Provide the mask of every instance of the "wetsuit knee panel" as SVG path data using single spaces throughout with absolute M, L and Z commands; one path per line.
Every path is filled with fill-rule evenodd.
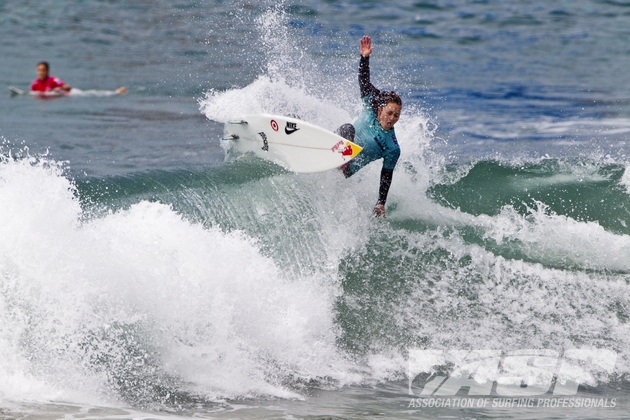
M 353 125 L 349 123 L 346 123 L 341 126 L 336 130 L 336 134 L 337 134 L 349 141 L 354 141 L 355 133 L 355 129 Z

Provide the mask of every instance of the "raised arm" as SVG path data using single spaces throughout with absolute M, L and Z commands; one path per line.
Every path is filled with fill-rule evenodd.
M 369 36 L 363 36 L 360 41 L 360 51 L 361 57 L 359 67 L 359 81 L 360 93 L 362 98 L 371 94 L 378 94 L 379 90 L 372 85 L 370 80 L 369 57 L 374 49 L 371 44 L 371 40 Z

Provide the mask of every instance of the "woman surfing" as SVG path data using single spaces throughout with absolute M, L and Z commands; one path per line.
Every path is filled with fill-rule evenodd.
M 363 110 L 354 124 L 344 124 L 336 132 L 343 137 L 363 147 L 363 151 L 354 159 L 342 166 L 341 169 L 346 177 L 350 177 L 362 168 L 376 160 L 382 158 L 383 162 L 380 179 L 379 196 L 373 211 L 376 217 L 386 217 L 385 204 L 393 176 L 393 172 L 400 155 L 400 148 L 395 134 L 394 127 L 400 117 L 402 102 L 399 96 L 393 91 L 381 91 L 372 85 L 370 79 L 369 58 L 373 50 L 370 36 L 363 36 L 360 41 L 359 85 L 361 98 L 363 102 Z

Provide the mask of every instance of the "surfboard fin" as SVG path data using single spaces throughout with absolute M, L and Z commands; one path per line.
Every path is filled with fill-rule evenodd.
M 233 124 L 246 125 L 248 124 L 247 121 L 241 120 L 235 120 L 231 121 L 228 121 L 228 124 Z
M 239 138 L 239 136 L 234 134 L 230 134 L 232 135 L 225 136 L 220 139 L 222 140 L 238 140 Z

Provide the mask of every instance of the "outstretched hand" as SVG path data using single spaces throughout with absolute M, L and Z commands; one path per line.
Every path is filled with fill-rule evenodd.
M 385 205 L 383 204 L 377 203 L 374 208 L 373 211 L 375 217 L 379 218 L 381 217 L 386 218 L 386 216 Z
M 371 44 L 371 38 L 368 36 L 363 36 L 360 41 L 360 54 L 364 57 L 369 57 L 373 50 L 373 48 Z

